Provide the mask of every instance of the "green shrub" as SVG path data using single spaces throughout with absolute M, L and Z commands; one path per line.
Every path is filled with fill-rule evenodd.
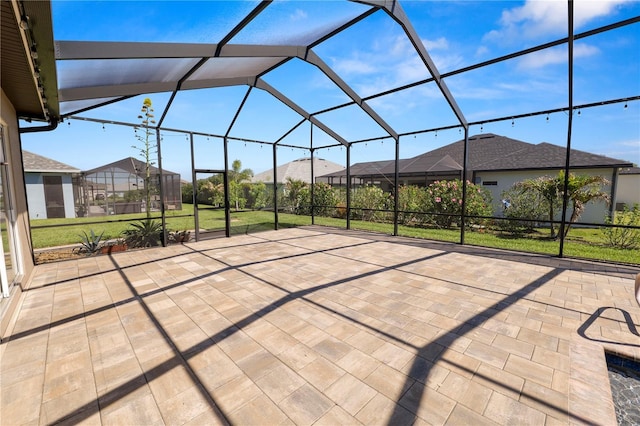
M 379 187 L 367 185 L 356 189 L 352 191 L 351 204 L 351 217 L 356 220 L 375 221 L 381 221 L 386 219 L 388 215 L 385 211 L 379 211 L 389 209 L 389 204 L 393 201 L 390 194 L 385 192 Z
M 248 185 L 248 207 L 254 210 L 259 210 L 265 208 L 269 199 L 269 194 L 266 192 L 268 191 L 265 183 L 261 182 L 253 183 Z
M 503 216 L 509 220 L 500 220 L 498 223 L 498 229 L 511 233 L 515 235 L 525 233 L 533 232 L 538 225 L 539 221 L 545 220 L 548 213 L 547 201 L 538 192 L 524 192 L 521 190 L 513 187 L 508 190 L 502 192 L 503 208 Z
M 625 205 L 623 212 L 616 212 L 613 221 L 609 215 L 605 219 L 606 225 L 614 225 L 633 226 L 637 228 L 615 227 L 610 227 L 602 228 L 602 232 L 604 236 L 606 244 L 612 247 L 623 249 L 635 249 L 640 248 L 640 204 L 635 204 L 631 210 Z
M 398 211 L 398 220 L 400 224 L 406 225 L 419 224 L 423 223 L 425 219 L 425 215 L 418 213 L 423 211 L 426 204 L 427 190 L 414 185 L 403 185 L 399 187 L 398 198 Z
M 313 208 L 313 214 L 316 216 L 325 216 L 330 217 L 335 215 L 335 209 L 338 202 L 338 196 L 334 189 L 328 183 L 315 183 L 313 186 L 314 197 Z M 306 186 L 300 190 L 300 214 L 311 214 L 311 186 Z

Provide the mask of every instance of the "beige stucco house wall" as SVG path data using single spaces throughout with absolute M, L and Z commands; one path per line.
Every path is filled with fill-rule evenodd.
M 24 283 L 28 282 L 34 268 L 34 263 L 31 254 L 31 248 L 26 196 L 24 189 L 25 185 L 23 178 L 20 137 L 16 111 L 2 89 L 1 93 L 0 114 L 0 121 L 7 150 L 5 154 L 5 159 L 8 164 L 8 176 L 4 177 L 8 182 L 12 197 L 13 217 L 5 218 L 14 222 L 15 251 L 11 260 L 16 263 L 12 265 L 16 272 L 14 283 L 10 288 L 9 297 L 0 298 L 0 335 L 4 335 L 13 312 L 20 298 Z M 3 194 L 6 200 L 7 194 Z
M 626 173 L 620 173 L 618 176 L 618 186 L 616 192 L 616 204 L 622 203 L 631 209 L 636 204 L 640 204 L 640 168 L 634 168 L 632 172 Z
M 490 171 L 484 172 L 480 171 L 475 173 L 476 183 L 482 186 L 491 192 L 494 211 L 498 216 L 502 210 L 502 192 L 512 187 L 516 183 L 528 179 L 536 178 L 544 176 L 556 176 L 559 171 L 547 170 L 529 170 L 527 171 Z M 604 223 L 604 219 L 610 213 L 610 206 L 606 203 L 602 201 L 588 203 L 578 222 L 579 223 Z M 612 181 L 613 169 L 600 168 L 598 169 L 581 169 L 573 172 L 577 174 L 597 175 L 604 176 L 608 181 Z M 602 186 L 602 190 L 611 195 L 611 185 Z M 568 216 L 571 214 L 571 207 L 569 207 Z M 560 220 L 560 215 L 556 218 Z

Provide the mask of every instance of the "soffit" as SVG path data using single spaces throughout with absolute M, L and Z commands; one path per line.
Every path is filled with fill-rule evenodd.
M 6 1 L 1 1 L 0 5 L 1 13 L 1 47 L 0 60 L 2 65 L 1 70 L 1 87 L 15 108 L 19 118 L 46 120 L 48 115 L 56 116 L 58 111 L 56 78 L 50 3 L 41 1 L 34 1 L 21 3 Z M 21 16 L 28 27 L 24 31 L 20 26 L 17 16 Z M 42 93 L 39 92 L 38 84 L 33 74 L 34 69 L 37 71 Z M 30 48 L 37 52 L 37 58 L 31 58 Z M 44 97 L 46 104 L 41 101 Z

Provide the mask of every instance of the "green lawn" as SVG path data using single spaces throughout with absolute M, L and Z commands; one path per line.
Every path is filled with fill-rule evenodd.
M 116 238 L 131 224 L 127 220 L 145 219 L 144 213 L 114 216 L 70 219 L 31 220 L 33 245 L 36 249 L 81 243 L 81 233 L 92 230 L 98 234 L 104 232 L 104 239 Z M 564 252 L 566 256 L 619 263 L 640 264 L 640 255 L 637 250 L 623 250 L 605 246 L 605 240 L 601 230 L 592 228 L 572 228 L 564 245 Z M 542 229 L 530 235 L 516 237 L 505 233 L 473 230 L 465 233 L 465 244 L 544 254 L 557 255 L 559 251 L 559 241 L 548 238 L 548 230 Z M 273 211 L 258 211 L 236 212 L 231 211 L 231 235 L 252 233 L 275 228 Z M 399 225 L 398 234 L 402 236 L 449 242 L 460 242 L 460 230 L 430 229 Z M 193 205 L 184 204 L 182 211 L 168 211 L 166 215 L 167 227 L 173 231 L 194 229 Z M 201 230 L 212 231 L 223 231 L 225 225 L 224 210 L 203 207 L 199 211 L 199 224 Z M 393 234 L 393 224 L 351 220 L 351 229 L 389 234 Z M 282 213 L 278 213 L 279 228 L 302 226 L 311 224 L 311 217 Z M 315 217 L 315 224 L 342 228 L 346 227 L 346 219 L 322 217 Z M 42 227 L 49 225 L 63 225 L 55 227 Z

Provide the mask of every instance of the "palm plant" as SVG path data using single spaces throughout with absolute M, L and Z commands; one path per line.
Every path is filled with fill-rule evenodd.
M 146 219 L 136 223 L 132 223 L 129 229 L 123 231 L 124 240 L 129 247 L 150 247 L 159 246 L 162 240 L 162 234 L 163 232 L 161 223 L 150 219 Z
M 232 162 L 232 170 L 229 170 L 229 180 L 231 203 L 235 203 L 235 210 L 238 211 L 241 205 L 243 209 L 246 202 L 246 200 L 243 196 L 244 189 L 242 183 L 249 180 L 253 177 L 253 171 L 250 169 L 242 169 L 242 164 L 240 160 L 237 159 Z

